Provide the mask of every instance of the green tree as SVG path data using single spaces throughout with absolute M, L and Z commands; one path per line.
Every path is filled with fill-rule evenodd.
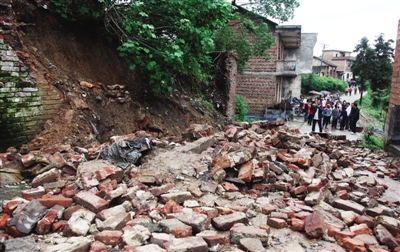
M 363 37 L 360 42 L 360 44 L 356 45 L 355 50 L 352 52 L 358 53 L 354 62 L 351 66 L 351 70 L 356 77 L 357 75 L 357 82 L 359 85 L 359 89 L 363 91 L 367 89 L 366 85 L 375 71 L 374 69 L 375 60 L 374 62 L 375 57 L 375 53 L 374 49 L 369 46 L 369 40 L 365 37 Z M 360 92 L 360 105 L 362 104 L 362 100 L 363 92 Z
M 266 25 L 254 20 L 244 19 L 241 27 L 239 36 L 229 31 L 227 25 L 232 18 L 235 10 L 234 2 L 223 0 L 145 0 L 50 0 L 58 13 L 66 19 L 88 22 L 96 24 L 103 23 L 105 28 L 120 44 L 118 48 L 121 56 L 126 58 L 130 65 L 130 69 L 138 71 L 144 82 L 150 86 L 155 93 L 171 91 L 174 83 L 185 85 L 192 83 L 205 83 L 214 66 L 213 52 L 235 51 L 238 58 L 239 70 L 243 69 L 246 61 L 253 55 L 269 58 L 266 52 L 275 41 L 271 35 L 267 34 L 268 29 Z M 293 11 L 299 4 L 294 0 L 249 0 L 249 10 L 271 17 L 286 20 L 293 17 Z M 245 36 L 253 38 L 249 41 L 243 39 Z
M 287 21 L 293 18 L 295 9 L 300 6 L 299 2 L 296 0 L 249 0 L 245 1 L 237 0 L 233 0 L 232 3 L 235 6 L 240 6 L 249 10 L 258 15 L 271 18 L 276 19 L 283 22 Z
M 370 87 L 373 92 L 387 88 L 391 86 L 393 69 L 393 65 L 392 65 L 394 54 L 394 49 L 390 46 L 394 41 L 390 39 L 387 41 L 385 41 L 381 33 L 375 41 L 375 73 L 370 77 L 371 85 Z

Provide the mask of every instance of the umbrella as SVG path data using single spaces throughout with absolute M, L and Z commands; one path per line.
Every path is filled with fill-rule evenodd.
M 327 95 L 331 93 L 332 92 L 326 91 L 323 90 L 323 91 L 318 92 L 322 95 Z
M 309 94 L 316 95 L 320 95 L 321 93 L 317 91 L 311 90 L 313 91 L 309 91 Z

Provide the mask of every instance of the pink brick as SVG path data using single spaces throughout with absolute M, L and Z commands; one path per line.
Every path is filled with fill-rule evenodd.
M 55 205 L 50 209 L 49 210 L 47 213 L 37 224 L 36 230 L 38 234 L 45 234 L 49 232 L 50 232 L 52 225 L 56 218 L 61 218 L 64 210 L 64 207 L 63 207 L 59 205 Z
M 115 246 L 118 245 L 120 239 L 123 233 L 122 231 L 112 230 L 105 230 L 101 232 L 96 234 L 93 238 L 97 241 L 99 241 L 107 245 Z
M 23 198 L 28 200 L 32 199 L 36 199 L 41 198 L 44 194 L 45 196 L 45 189 L 42 187 L 37 187 L 39 188 L 34 188 L 22 191 L 21 190 L 21 194 Z
M 100 181 L 103 180 L 109 176 L 113 175 L 114 173 L 115 175 L 115 171 L 109 167 L 104 167 L 102 168 L 101 168 L 95 172 L 96 174 L 96 179 Z

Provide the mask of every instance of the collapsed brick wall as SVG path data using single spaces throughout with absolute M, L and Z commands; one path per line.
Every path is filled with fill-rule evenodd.
M 16 27 L 13 23 L 13 17 L 12 0 L 0 0 L 0 68 L 0 152 L 11 146 L 18 147 L 24 143 L 29 142 L 42 128 L 46 120 L 54 118 L 62 103 L 59 92 L 54 87 L 47 83 L 36 83 L 30 80 L 35 78 L 35 74 L 29 73 L 29 54 L 20 49 L 21 47 L 17 34 Z
M 389 111 L 386 122 L 386 139 L 385 137 L 386 145 L 386 149 L 390 143 L 399 143 L 400 136 L 398 135 L 399 127 L 397 123 L 400 119 L 399 115 L 400 105 L 400 19 L 398 22 L 398 29 L 396 42 L 395 53 L 395 57 L 393 69 L 391 90 L 390 94 L 389 107 Z

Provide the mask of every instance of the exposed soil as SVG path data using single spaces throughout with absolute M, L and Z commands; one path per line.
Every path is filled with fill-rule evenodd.
M 14 7 L 18 29 L 18 35 L 22 48 L 15 48 L 30 54 L 27 63 L 32 81 L 44 85 L 50 84 L 60 91 L 60 98 L 66 101 L 55 118 L 47 122 L 43 130 L 33 142 L 43 147 L 67 141 L 75 145 L 84 146 L 95 141 L 102 142 L 108 141 L 110 136 L 126 134 L 142 129 L 151 132 L 158 137 L 172 135 L 178 136 L 193 123 L 208 124 L 214 126 L 224 124 L 228 119 L 216 111 L 211 111 L 202 106 L 197 95 L 189 92 L 185 93 L 176 88 L 172 94 L 153 96 L 137 74 L 129 70 L 128 64 L 118 56 L 117 44 L 108 40 L 101 29 L 97 29 L 95 24 L 77 25 L 69 23 L 65 20 L 59 20 L 50 14 L 49 10 L 26 1 L 18 1 Z M 214 105 L 218 103 L 223 106 L 225 97 L 223 92 L 214 91 L 213 96 L 202 98 Z M 122 97 L 116 97 L 106 88 L 116 84 L 122 85 L 126 88 L 116 93 Z M 84 87 L 80 85 L 81 80 L 97 85 L 93 88 Z M 86 109 L 79 108 L 74 101 L 84 102 L 88 105 Z M 208 87 L 217 90 L 214 86 Z

